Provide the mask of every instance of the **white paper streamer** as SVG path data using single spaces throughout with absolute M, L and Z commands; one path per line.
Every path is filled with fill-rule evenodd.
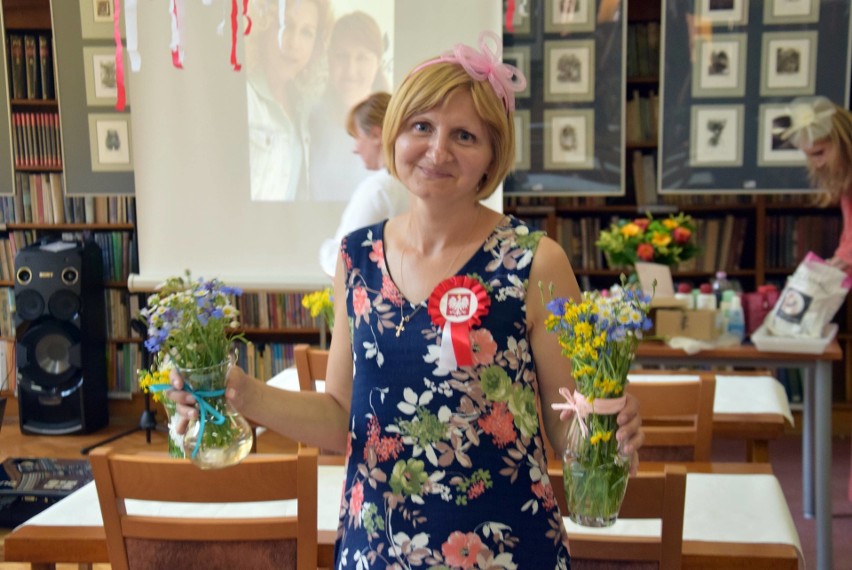
M 178 0 L 170 0 L 169 5 L 169 13 L 171 25 L 171 36 L 170 49 L 173 53 L 177 50 L 177 62 L 182 65 L 184 60 L 184 52 L 181 46 L 180 37 L 179 25 L 177 12 L 178 8 L 177 4 Z
M 127 53 L 131 72 L 138 72 L 141 67 L 141 56 L 138 50 L 138 0 L 125 0 L 124 7 L 125 30 L 126 40 L 126 53 Z

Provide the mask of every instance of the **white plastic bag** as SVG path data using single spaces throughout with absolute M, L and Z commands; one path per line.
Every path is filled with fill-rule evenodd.
M 813 338 L 822 337 L 824 327 L 830 322 L 843 303 L 852 283 L 852 279 L 843 271 L 830 265 L 810 251 L 788 280 L 778 300 L 764 322 L 771 333 L 777 336 Z

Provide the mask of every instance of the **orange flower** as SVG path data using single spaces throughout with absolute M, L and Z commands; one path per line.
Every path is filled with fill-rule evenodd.
M 670 235 L 666 233 L 662 232 L 654 232 L 651 239 L 652 244 L 657 247 L 665 247 L 670 243 L 672 239 Z
M 625 237 L 630 237 L 635 236 L 642 232 L 642 228 L 635 223 L 630 222 L 621 227 L 620 232 Z

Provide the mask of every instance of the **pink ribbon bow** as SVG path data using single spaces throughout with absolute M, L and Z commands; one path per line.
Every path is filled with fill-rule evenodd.
M 523 74 L 517 67 L 502 62 L 502 46 L 499 38 L 495 32 L 485 31 L 480 34 L 479 43 L 480 51 L 473 47 L 463 44 L 457 44 L 450 53 L 424 63 L 415 68 L 414 72 L 435 63 L 443 62 L 452 62 L 460 64 L 472 78 L 478 81 L 488 80 L 498 97 L 502 100 L 506 112 L 515 111 L 515 93 L 525 89 L 527 81 Z
M 588 437 L 588 428 L 585 421 L 589 414 L 594 413 L 605 415 L 615 414 L 621 411 L 624 407 L 626 403 L 626 395 L 619 398 L 610 398 L 596 399 L 590 403 L 580 392 L 575 390 L 573 394 L 566 388 L 559 388 L 559 392 L 565 399 L 567 403 L 557 403 L 551 404 L 552 409 L 556 410 L 560 410 L 560 420 L 567 420 L 572 414 L 576 412 L 580 420 L 581 431 L 584 437 Z

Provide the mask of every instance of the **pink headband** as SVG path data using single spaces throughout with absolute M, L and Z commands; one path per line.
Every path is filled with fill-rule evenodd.
M 516 67 L 502 62 L 502 47 L 500 39 L 494 32 L 486 31 L 481 33 L 479 40 L 480 52 L 470 46 L 463 44 L 456 44 L 451 52 L 434 59 L 426 61 L 412 70 L 412 74 L 424 68 L 437 63 L 443 62 L 458 63 L 475 81 L 483 81 L 488 80 L 497 95 L 501 100 L 507 113 L 515 110 L 515 99 L 514 92 L 521 91 L 526 88 L 526 79 L 520 70 Z M 489 39 L 494 43 L 494 50 L 488 44 Z

